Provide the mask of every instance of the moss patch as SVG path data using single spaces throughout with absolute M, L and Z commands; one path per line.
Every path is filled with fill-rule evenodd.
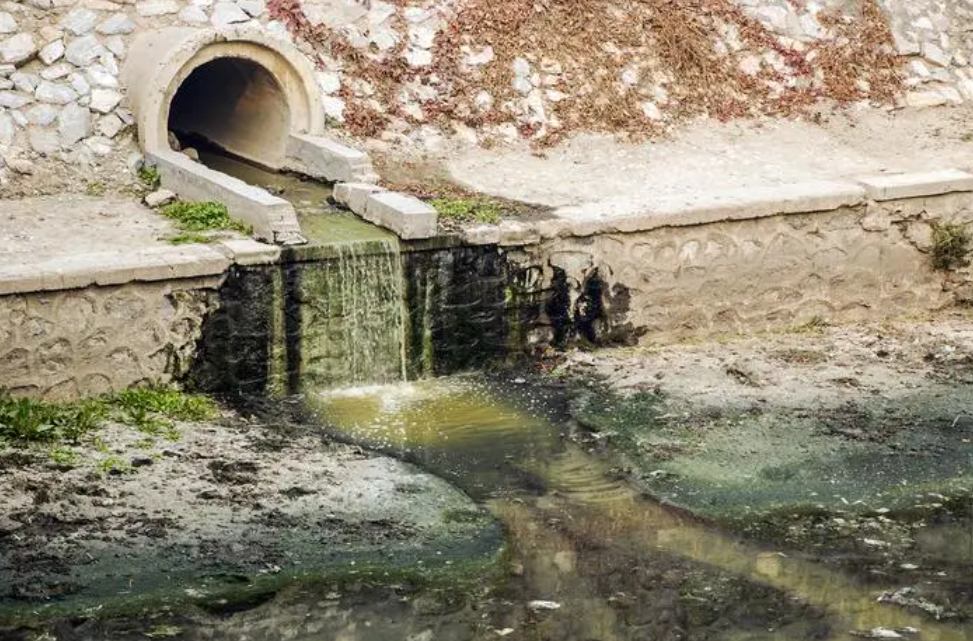
M 969 266 L 969 255 L 971 248 L 971 234 L 964 225 L 957 223 L 944 223 L 938 222 L 933 224 L 932 231 L 932 238 L 933 244 L 931 252 L 932 265 L 937 269 L 947 271 Z
M 492 200 L 483 198 L 477 199 L 451 198 L 434 198 L 429 203 L 443 219 L 459 222 L 475 222 L 487 224 L 495 224 L 499 222 L 503 212 L 500 206 Z

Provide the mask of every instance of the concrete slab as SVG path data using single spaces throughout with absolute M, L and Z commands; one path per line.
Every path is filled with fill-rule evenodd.
M 394 232 L 402 239 L 418 239 L 431 238 L 437 234 L 437 213 L 432 207 L 415 197 L 393 192 L 381 192 L 369 195 L 364 211 L 361 215 L 364 219 Z
M 859 179 L 859 183 L 864 186 L 870 199 L 877 201 L 883 201 L 940 195 L 948 193 L 973 191 L 973 174 L 955 169 L 946 169 L 937 171 L 904 173 L 887 175 L 872 176 Z
M 258 242 L 250 239 L 240 239 L 238 240 L 224 240 L 217 244 L 215 248 L 220 251 L 235 264 L 244 266 L 270 264 L 278 262 L 281 252 L 281 247 Z
M 337 182 L 355 182 L 374 183 L 379 179 L 374 171 L 369 156 L 363 152 L 327 138 L 294 134 L 288 139 L 286 164 L 288 168 L 315 177 Z
M 296 213 L 290 202 L 272 195 L 265 190 L 209 168 L 173 150 L 146 153 L 146 162 L 158 169 L 163 185 L 188 200 L 218 201 L 225 204 L 232 216 L 252 226 L 257 237 L 263 240 L 277 242 L 283 239 L 293 240 L 294 235 L 301 234 Z
M 367 200 L 370 195 L 386 191 L 386 189 L 378 185 L 367 183 L 354 183 L 347 182 L 335 184 L 332 195 L 337 203 L 360 215 L 364 213 Z

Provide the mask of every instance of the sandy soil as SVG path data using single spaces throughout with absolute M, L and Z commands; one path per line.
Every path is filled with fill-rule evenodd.
M 499 197 L 555 207 L 586 204 L 608 200 L 632 200 L 647 208 L 702 191 L 717 191 L 852 177 L 879 173 L 971 167 L 973 106 L 914 110 L 855 109 L 830 113 L 817 124 L 803 120 L 700 121 L 677 130 L 667 139 L 633 144 L 602 135 L 581 135 L 557 147 L 538 153 L 526 146 L 456 150 L 443 162 L 452 178 L 465 187 Z
M 108 425 L 91 444 L 75 447 L 75 465 L 57 465 L 47 450 L 1 449 L 0 456 L 0 606 L 79 603 L 91 598 L 107 604 L 159 591 L 166 597 L 205 597 L 211 592 L 264 578 L 324 575 L 370 564 L 390 567 L 495 554 L 500 542 L 495 526 L 470 499 L 441 480 L 404 463 L 325 441 L 321 435 L 307 429 L 250 422 L 230 414 L 217 423 L 179 424 L 177 440 L 148 436 L 129 426 Z M 461 520 L 450 515 L 471 513 Z

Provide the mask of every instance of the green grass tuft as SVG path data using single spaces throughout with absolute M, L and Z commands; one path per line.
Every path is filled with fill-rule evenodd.
M 147 165 L 142 165 L 138 170 L 137 174 L 140 181 L 147 190 L 151 191 L 158 190 L 161 185 L 161 177 L 156 167 Z
M 971 235 L 969 231 L 963 224 L 935 222 L 932 227 L 932 237 L 933 245 L 931 253 L 932 264 L 938 270 L 951 270 L 969 266 L 969 254 L 971 250 Z
M 212 201 L 194 202 L 178 201 L 163 206 L 160 211 L 164 216 L 174 221 L 178 229 L 187 232 L 198 232 L 216 230 L 233 230 L 248 235 L 252 234 L 252 228 L 239 221 L 231 218 L 225 205 Z
M 491 224 L 495 224 L 499 222 L 502 216 L 502 209 L 497 203 L 487 199 L 468 199 L 438 198 L 430 201 L 431 205 L 442 218 L 455 221 L 466 222 L 475 222 Z
M 184 232 L 166 237 L 166 241 L 172 245 L 195 244 L 195 243 L 202 244 L 212 243 L 215 239 L 212 237 L 206 234 L 195 232 Z

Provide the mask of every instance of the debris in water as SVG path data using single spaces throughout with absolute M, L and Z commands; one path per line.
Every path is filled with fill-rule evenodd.
M 910 587 L 904 587 L 897 590 L 892 590 L 884 592 L 877 600 L 881 603 L 889 603 L 905 607 L 919 609 L 933 616 L 938 620 L 957 616 L 956 613 L 948 610 L 944 607 L 936 604 L 918 595 L 915 589 Z
M 539 600 L 529 601 L 528 608 L 533 611 L 550 610 L 555 610 L 560 609 L 561 605 L 560 603 L 552 601 Z
M 492 631 L 500 637 L 504 637 L 514 632 L 514 628 L 505 628 L 501 629 L 496 629 Z
M 892 629 L 878 627 L 868 631 L 852 631 L 851 634 L 856 637 L 876 639 L 887 639 L 902 638 L 902 634 Z

